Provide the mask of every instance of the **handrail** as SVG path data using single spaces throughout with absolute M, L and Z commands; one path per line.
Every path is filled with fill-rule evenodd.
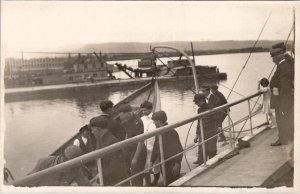
M 260 95 L 265 92 L 260 91 L 256 93 L 231 103 L 226 104 L 195 115 L 175 123 L 170 124 L 166 126 L 161 127 L 153 131 L 147 133 L 141 134 L 131 138 L 114 144 L 106 147 L 102 149 L 96 150 L 68 161 L 62 163 L 46 169 L 32 174 L 25 177 L 19 180 L 12 182 L 12 185 L 17 186 L 28 186 L 29 183 L 35 180 L 38 180 L 50 174 L 69 169 L 74 167 L 79 166 L 84 163 L 95 160 L 115 151 L 123 149 L 125 147 L 144 140 L 155 136 L 160 135 L 168 131 L 186 124 L 201 118 L 212 114 L 222 110 L 226 110 L 231 107 L 246 101 L 252 98 Z

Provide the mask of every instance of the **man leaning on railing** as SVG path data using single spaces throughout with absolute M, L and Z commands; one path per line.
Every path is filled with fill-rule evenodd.
M 164 159 L 165 160 L 183 151 L 183 148 L 180 141 L 178 133 L 173 129 L 162 134 L 162 145 L 163 149 Z M 180 175 L 181 165 L 181 163 L 183 155 L 182 154 L 170 160 L 165 163 L 165 168 L 166 174 L 162 176 L 166 176 L 166 185 L 167 185 L 178 179 Z M 154 123 L 157 128 L 162 127 L 168 125 L 167 120 L 167 116 L 165 112 L 163 111 L 159 111 L 154 113 L 153 112 L 152 119 Z M 156 135 L 152 153 L 151 160 L 152 166 L 158 158 L 160 158 L 159 138 Z

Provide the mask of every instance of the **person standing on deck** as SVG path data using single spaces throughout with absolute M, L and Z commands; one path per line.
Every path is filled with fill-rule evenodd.
M 164 160 L 165 160 L 183 151 L 183 148 L 180 141 L 179 136 L 175 129 L 172 129 L 162 134 L 162 143 L 164 156 Z M 166 177 L 166 184 L 168 185 L 176 180 L 180 177 L 181 166 L 181 162 L 183 157 L 183 154 L 181 154 L 176 157 L 170 160 L 165 163 Z M 167 120 L 167 116 L 165 112 L 163 111 L 158 111 L 153 113 L 152 118 L 152 119 L 154 123 L 157 128 L 162 127 L 168 125 Z M 160 153 L 159 140 L 158 136 L 156 136 L 151 157 L 151 163 L 154 164 L 157 160 L 158 158 L 160 161 Z
M 124 148 L 125 152 L 126 167 L 127 169 L 128 175 L 132 176 L 144 170 L 147 154 L 146 148 L 144 142 L 139 142 L 135 144 L 133 144 Z M 121 122 L 121 126 L 122 126 L 126 133 L 125 139 L 129 139 L 133 137 L 144 133 L 144 128 L 143 123 L 140 117 L 135 114 L 132 110 L 131 106 L 128 104 L 124 104 L 119 107 L 119 114 Z M 143 186 L 143 178 L 144 178 L 143 174 L 132 179 L 131 182 L 132 186 Z
M 269 82 L 267 78 L 262 78 L 258 83 L 258 91 L 263 91 L 263 113 L 266 114 L 268 120 L 270 120 L 268 127 L 272 128 L 276 126 L 276 121 L 270 106 L 271 95 L 271 91 L 269 86 Z M 263 88 L 259 87 L 262 86 Z
M 271 48 L 270 53 L 274 63 L 277 65 L 277 69 L 272 77 L 270 82 L 270 86 L 272 94 L 271 99 L 271 107 L 275 108 L 277 126 L 278 128 L 279 136 L 278 140 L 271 144 L 271 146 L 279 146 L 283 144 L 293 144 L 294 138 L 294 65 L 291 60 L 287 60 L 285 50 L 281 48 L 278 48 L 278 43 Z
M 143 112 L 143 116 L 141 118 L 142 122 L 143 120 L 144 129 L 144 133 L 146 133 L 156 129 L 156 127 L 153 122 L 151 118 L 152 116 L 152 111 L 153 107 L 152 103 L 148 101 L 144 101 L 140 106 Z M 152 183 L 151 182 L 150 171 L 148 172 L 145 173 L 145 180 L 146 186 L 153 186 L 157 185 L 160 175 L 160 167 L 158 166 L 156 167 L 155 167 L 151 170 L 152 171 L 154 175 L 154 179 Z M 151 167 L 151 161 L 150 161 L 154 143 L 154 137 L 145 140 L 145 142 L 147 150 L 147 156 L 145 168 L 146 169 Z M 156 164 L 160 161 L 158 160 L 153 164 Z
M 90 184 L 88 179 L 84 174 L 81 167 L 75 167 L 70 169 L 51 174 L 42 178 L 37 181 L 33 182 L 26 186 L 68 186 L 75 182 L 80 186 L 89 186 Z M 40 159 L 37 163 L 34 168 L 28 175 L 35 173 L 54 166 L 82 155 L 82 153 L 81 149 L 77 146 L 71 145 L 65 149 L 64 154 L 63 156 L 50 156 Z
M 99 117 L 103 116 L 108 118 L 108 130 L 120 141 L 124 140 L 125 138 L 125 132 L 122 128 L 120 124 L 120 120 L 116 119 L 114 119 L 112 114 L 113 112 L 113 108 L 114 104 L 109 100 L 105 100 L 100 103 L 100 108 L 102 112 L 99 116 Z
M 101 160 L 103 177 L 103 181 L 105 186 L 112 186 L 120 182 L 124 179 L 126 178 L 126 171 L 124 157 L 122 150 L 118 150 L 118 151 L 113 152 L 104 156 Z M 90 124 L 89 125 L 96 140 L 96 149 L 101 149 L 111 145 L 119 141 L 118 140 L 107 128 L 108 124 L 108 118 L 104 117 L 95 117 L 90 120 Z
M 212 103 L 213 108 L 221 106 L 228 103 L 224 95 L 218 90 L 218 86 L 217 85 L 213 85 L 210 87 L 211 93 L 211 94 L 215 96 L 215 100 L 213 105 Z M 216 113 L 215 116 L 216 123 L 218 130 L 222 130 L 222 124 L 227 115 L 227 111 L 225 110 L 223 110 Z M 226 136 L 225 138 L 224 132 L 223 132 L 219 134 L 219 141 L 226 141 Z
M 203 128 L 204 140 L 208 139 L 217 134 L 217 131 L 215 119 L 214 115 L 209 115 L 202 118 Z M 217 136 L 216 136 L 205 143 L 205 146 L 206 160 L 211 158 L 215 156 L 217 152 Z M 210 109 L 210 108 L 206 101 L 206 95 L 201 93 L 202 94 L 196 94 L 194 97 L 194 103 L 199 107 L 198 112 L 199 113 L 204 112 Z M 204 161 L 202 149 L 202 148 L 201 144 L 198 148 L 198 160 L 193 163 L 201 165 Z M 194 142 L 197 143 L 197 142 L 201 142 L 200 121 L 198 120 L 197 128 L 196 133 L 196 137 L 194 138 Z

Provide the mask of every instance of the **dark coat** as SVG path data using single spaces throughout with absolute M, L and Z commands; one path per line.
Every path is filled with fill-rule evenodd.
M 204 134 L 206 134 L 210 136 L 210 134 L 212 134 L 216 133 L 216 125 L 215 116 L 213 115 L 209 115 L 202 118 L 203 130 Z M 198 108 L 198 114 L 202 112 L 204 112 L 210 109 L 210 106 L 208 104 L 204 104 L 204 105 Z M 198 120 L 196 134 L 200 135 L 200 123 Z
M 285 144 L 289 141 L 293 141 L 294 133 L 294 65 L 286 59 L 278 65 L 276 70 L 270 82 L 270 86 L 272 94 L 271 99 L 271 107 L 275 108 L 277 125 L 278 125 L 279 134 L 279 138 L 281 143 Z M 278 87 L 279 95 L 273 94 L 275 86 L 277 89 Z
M 49 175 L 44 178 L 40 179 L 37 181 L 26 186 L 66 186 L 70 185 L 73 181 L 77 183 L 80 186 L 88 186 L 89 184 L 87 177 L 85 177 L 84 173 L 83 173 L 81 168 L 76 167 L 65 171 L 63 171 Z M 48 168 L 52 167 L 61 163 L 64 162 L 63 157 L 59 156 L 49 156 L 39 160 L 32 171 L 28 174 L 32 174 Z
M 214 94 L 212 95 L 214 95 L 216 99 L 215 101 L 214 108 L 217 107 L 221 106 L 228 103 L 227 102 L 227 101 L 225 97 L 220 91 L 216 90 Z M 217 124 L 222 124 L 222 123 L 226 117 L 227 115 L 227 110 L 224 110 L 217 112 L 215 116 L 215 117 Z

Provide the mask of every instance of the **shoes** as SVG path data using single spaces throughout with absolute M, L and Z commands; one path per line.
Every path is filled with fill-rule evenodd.
M 282 145 L 280 141 L 279 142 L 279 138 L 276 142 L 272 143 L 271 142 L 271 146 L 281 146 Z
M 201 163 L 197 160 L 198 161 L 193 162 L 193 164 L 199 164 Z

